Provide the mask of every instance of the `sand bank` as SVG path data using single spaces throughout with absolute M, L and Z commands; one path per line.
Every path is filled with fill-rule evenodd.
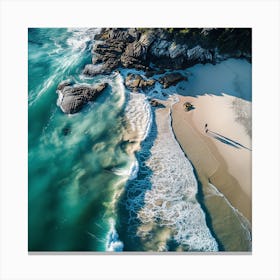
M 251 107 L 250 102 L 244 101 L 238 98 L 226 95 L 221 96 L 209 95 L 203 95 L 198 97 L 179 96 L 180 101 L 173 106 L 172 111 L 172 124 L 175 135 L 186 155 L 190 159 L 196 170 L 199 179 L 202 184 L 203 194 L 205 205 L 210 216 L 210 222 L 221 243 L 223 244 L 226 250 L 233 250 L 244 251 L 248 250 L 250 246 L 247 242 L 251 220 L 251 140 L 250 132 L 251 124 Z M 192 110 L 186 112 L 183 104 L 187 101 L 194 105 Z M 230 204 L 235 208 L 229 207 Z M 219 192 L 215 191 L 216 187 Z M 250 222 L 248 223 L 244 217 Z

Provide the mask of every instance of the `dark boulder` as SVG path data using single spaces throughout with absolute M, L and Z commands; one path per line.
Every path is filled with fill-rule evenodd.
M 67 114 L 72 114 L 76 113 L 82 109 L 84 105 L 90 101 L 93 101 L 108 85 L 107 83 L 103 83 L 96 86 L 85 85 L 79 84 L 69 85 L 69 83 L 63 82 L 58 85 L 57 92 L 59 96 L 58 104 L 63 112 Z
M 149 60 L 147 59 L 148 51 L 149 47 L 155 39 L 155 34 L 152 32 L 146 32 L 141 35 L 140 39 L 129 44 L 127 46 L 124 52 L 121 56 L 121 62 L 124 67 L 129 68 L 134 68 L 142 70 L 146 70 L 149 69 Z
M 160 104 L 157 100 L 153 99 L 151 100 L 149 101 L 151 102 L 149 102 L 151 106 L 156 107 Z
M 62 90 L 64 87 L 73 85 L 73 82 L 69 79 L 64 81 L 63 81 L 58 85 L 57 90 Z
M 163 108 L 165 108 L 165 105 L 160 102 L 160 101 L 155 99 L 151 99 L 149 102 L 152 107 Z
M 163 88 L 167 88 L 171 86 L 175 85 L 179 82 L 185 80 L 187 80 L 187 77 L 184 76 L 180 73 L 176 73 L 178 72 L 174 73 L 167 74 L 160 78 L 159 81 L 163 86 Z
M 137 30 L 132 28 L 130 29 L 107 28 L 102 30 L 101 34 L 99 34 L 96 38 L 102 40 L 93 47 L 92 51 L 93 55 L 92 60 L 92 64 L 87 65 L 84 69 L 83 74 L 90 76 L 94 76 L 100 74 L 108 74 L 114 70 L 121 65 L 121 56 L 125 51 L 128 45 L 134 41 L 138 35 Z
M 126 87 L 127 87 L 133 90 L 144 89 L 148 87 L 152 87 L 155 83 L 155 80 L 151 79 L 147 80 L 142 77 L 141 75 L 137 74 L 130 73 L 126 76 L 125 83 Z

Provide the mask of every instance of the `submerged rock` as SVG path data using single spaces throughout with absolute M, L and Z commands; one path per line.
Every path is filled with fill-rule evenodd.
M 67 114 L 72 114 L 76 113 L 82 109 L 84 105 L 90 101 L 92 101 L 109 85 L 106 83 L 102 83 L 98 85 L 94 86 L 78 84 L 73 84 L 68 81 L 64 81 L 58 85 L 57 92 L 59 96 L 58 104 L 63 112 Z
M 163 88 L 167 88 L 173 85 L 175 85 L 179 82 L 184 80 L 188 80 L 186 79 L 188 78 L 179 73 L 169 73 L 171 74 L 167 74 L 160 78 L 159 81 L 163 86 Z
M 62 130 L 63 135 L 66 136 L 70 134 L 71 132 L 71 128 L 69 127 L 64 127 Z

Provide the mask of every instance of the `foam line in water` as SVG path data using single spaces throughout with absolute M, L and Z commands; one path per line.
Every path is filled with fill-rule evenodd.
M 119 236 L 115 228 L 115 221 L 111 218 L 109 221 L 110 225 L 110 229 L 108 234 L 107 236 L 106 251 L 117 252 L 123 251 L 123 246 L 124 248 L 123 242 L 119 240 Z
M 72 36 L 67 39 L 66 43 L 74 49 L 72 50 L 79 50 L 83 51 L 86 49 L 88 42 L 92 42 L 93 41 L 95 36 L 100 30 L 101 29 L 87 28 L 69 28 L 68 31 L 72 33 Z
M 59 82 L 59 77 L 63 77 L 63 73 L 68 72 L 70 68 L 78 63 L 81 59 L 81 55 L 86 51 L 88 44 L 92 44 L 94 37 L 98 30 L 92 29 L 80 28 L 82 29 L 70 29 L 67 31 L 71 32 L 71 36 L 67 39 L 67 43 L 68 47 L 62 48 L 56 38 L 53 42 L 52 51 L 48 53 L 50 57 L 49 59 L 53 61 L 53 70 L 51 75 L 44 82 L 43 80 L 43 85 L 36 89 L 32 95 L 29 99 L 29 104 L 31 105 L 39 99 L 42 95 L 46 93 L 51 86 L 55 83 Z M 41 55 L 42 59 L 46 53 L 42 53 Z
M 145 95 L 140 93 L 133 93 L 131 92 L 129 96 L 129 100 L 125 110 L 125 115 L 127 120 L 129 124 L 129 130 L 128 132 L 133 134 L 133 133 L 137 134 L 139 140 L 142 141 L 146 138 L 150 130 L 152 120 L 151 109 Z
M 149 159 L 142 163 L 152 170 L 152 174 L 147 174 L 146 178 L 137 179 L 130 183 L 127 192 L 127 207 L 131 214 L 132 219 L 136 214 L 142 225 L 138 229 L 137 234 L 145 241 L 153 242 L 150 236 L 153 236 L 156 227 L 171 229 L 172 232 L 169 238 L 173 238 L 176 242 L 182 246 L 183 250 L 192 251 L 218 251 L 218 245 L 207 226 L 204 213 L 200 205 L 196 199 L 197 189 L 198 188 L 196 179 L 194 175 L 192 165 L 185 156 L 179 145 L 175 139 L 171 127 L 170 112 L 166 112 L 168 117 L 162 115 L 162 119 L 158 118 L 157 127 L 158 131 L 158 135 L 151 149 L 151 155 Z M 145 226 L 153 225 L 150 230 L 142 230 L 144 224 Z M 147 181 L 151 181 L 151 189 L 146 189 Z M 160 250 L 156 242 L 152 250 Z M 168 238 L 164 240 L 167 242 Z

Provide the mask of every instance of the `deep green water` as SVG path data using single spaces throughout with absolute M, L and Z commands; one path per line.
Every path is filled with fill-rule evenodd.
M 147 96 L 167 99 L 161 94 L 162 88 L 158 85 L 145 95 L 140 93 L 130 93 L 124 88 L 122 75 L 131 70 L 125 70 L 105 76 L 101 75 L 90 79 L 81 74 L 85 64 L 91 63 L 91 51 L 96 29 L 61 29 L 37 28 L 28 30 L 28 247 L 30 251 L 155 251 L 159 249 L 173 251 L 179 248 L 183 250 L 217 251 L 217 244 L 213 234 L 206 223 L 204 213 L 194 196 L 187 197 L 186 193 L 193 194 L 197 192 L 197 182 L 191 165 L 175 141 L 165 141 L 161 145 L 154 143 L 157 136 L 157 128 L 154 118 L 154 113 L 147 101 Z M 216 66 L 210 65 L 197 65 L 191 68 L 193 75 L 186 84 L 186 92 L 191 95 L 205 94 L 206 89 L 218 95 L 222 91 L 250 100 L 251 96 L 251 66 L 240 60 L 228 60 Z M 77 114 L 65 115 L 57 104 L 58 96 L 56 92 L 57 85 L 62 81 L 70 78 L 77 83 L 91 84 L 105 81 L 110 85 L 94 102 L 87 105 Z M 141 149 L 135 156 L 126 154 L 126 143 L 122 138 L 129 118 L 129 124 L 137 130 L 138 135 L 142 140 Z M 142 229 L 150 225 L 137 216 L 144 209 L 152 221 L 154 226 L 149 232 Z M 162 199 L 166 201 L 173 195 L 172 207 L 154 207 L 156 198 Z M 165 243 L 159 245 L 155 237 L 164 236 L 168 230 L 170 234 Z M 162 174 L 157 171 L 160 165 L 165 166 Z M 165 91 L 172 96 L 175 91 L 171 88 Z M 156 188 L 163 183 L 162 193 Z M 206 250 L 204 244 L 212 244 Z M 177 92 L 184 94 L 178 87 Z M 180 158 L 181 165 L 177 165 Z
M 113 209 L 113 195 L 124 186 L 124 178 L 113 173 L 110 169 L 117 167 L 124 170 L 128 168 L 129 160 L 122 148 L 121 142 L 124 104 L 125 97 L 123 88 L 119 76 L 106 78 L 111 86 L 96 101 L 77 114 L 71 115 L 65 115 L 56 104 L 57 97 L 56 90 L 58 83 L 70 77 L 79 82 L 94 83 L 96 79 L 81 81 L 80 73 L 85 63 L 89 63 L 91 58 L 90 47 L 90 37 L 85 31 L 61 29 L 29 29 L 28 56 L 28 95 L 28 165 L 29 179 L 28 197 L 29 207 L 28 224 L 29 250 L 34 251 L 61 250 L 87 250 L 104 251 L 106 247 L 106 238 L 112 226 L 114 216 Z

